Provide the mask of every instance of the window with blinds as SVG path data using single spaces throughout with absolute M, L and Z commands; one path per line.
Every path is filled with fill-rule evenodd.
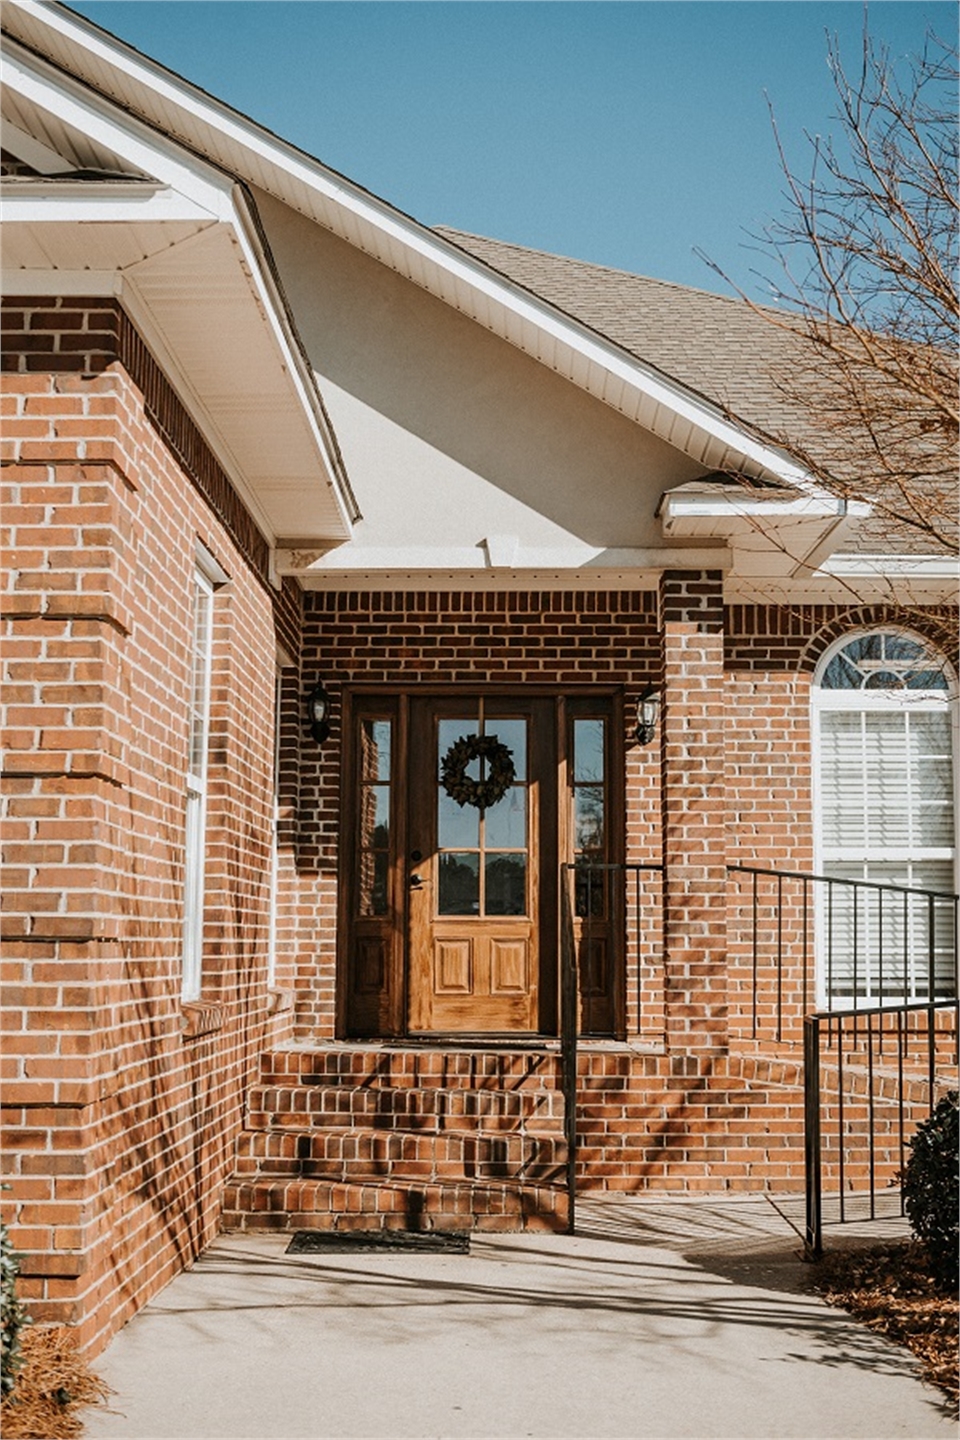
M 818 915 L 821 997 L 829 1002 L 874 1003 L 916 1000 L 955 993 L 955 925 L 956 837 L 954 735 L 950 678 L 944 662 L 924 641 L 894 630 L 858 635 L 834 647 L 824 659 L 814 695 L 817 766 L 819 871 L 839 882 L 820 887 Z

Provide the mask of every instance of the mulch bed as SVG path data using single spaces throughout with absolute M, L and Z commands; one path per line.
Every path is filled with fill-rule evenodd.
M 857 1249 L 829 1252 L 813 1271 L 813 1286 L 827 1302 L 843 1308 L 856 1318 L 912 1352 L 920 1360 L 923 1378 L 944 1391 L 956 1412 L 960 1398 L 958 1382 L 958 1305 L 956 1293 L 945 1293 L 930 1276 L 922 1246 L 913 1240 Z
M 109 1388 L 91 1372 L 77 1349 L 73 1333 L 66 1327 L 47 1328 L 36 1326 L 22 1330 L 20 1340 L 22 1361 L 13 1391 L 3 1398 L 0 1408 L 0 1429 L 5 1440 L 71 1440 L 84 1432 L 80 1413 L 84 1407 L 104 1401 L 109 1393 Z

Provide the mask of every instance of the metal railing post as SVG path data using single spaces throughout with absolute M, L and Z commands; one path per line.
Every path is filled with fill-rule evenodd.
M 822 1254 L 822 1207 L 821 1200 L 822 1178 L 821 1172 L 822 1158 L 820 1116 L 820 1057 L 819 1018 L 815 1015 L 804 1017 L 804 1136 L 805 1160 L 805 1259 L 818 1260 Z
M 564 1104 L 564 1129 L 567 1151 L 568 1233 L 575 1234 L 576 1213 L 577 1082 L 578 984 L 571 887 L 576 884 L 574 865 L 562 865 L 561 870 L 561 967 L 560 984 L 561 1076 Z

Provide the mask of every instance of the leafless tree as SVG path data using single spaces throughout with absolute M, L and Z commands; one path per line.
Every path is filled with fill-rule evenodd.
M 784 217 L 755 238 L 772 274 L 763 275 L 776 303 L 752 308 L 785 333 L 781 353 L 791 357 L 775 376 L 787 424 L 777 436 L 829 491 L 872 502 L 879 524 L 922 537 L 941 553 L 957 551 L 958 334 L 957 251 L 958 224 L 957 57 L 954 48 L 930 34 L 922 54 L 910 64 L 895 65 L 886 48 L 871 40 L 866 30 L 855 75 L 843 68 L 836 39 L 829 42 L 828 57 L 837 96 L 838 139 L 807 134 L 809 172 L 802 176 L 790 163 L 774 117 L 774 130 L 789 203 Z

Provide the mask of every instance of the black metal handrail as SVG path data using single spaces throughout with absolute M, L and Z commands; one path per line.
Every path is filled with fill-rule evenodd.
M 886 1168 L 889 1184 L 904 1170 L 908 1124 L 917 1124 L 917 1102 L 906 1103 L 905 1080 L 919 1080 L 927 1096 L 921 1107 L 929 1115 L 936 1104 L 939 1067 L 944 1087 L 956 1078 L 942 1075 L 948 1066 L 957 1067 L 960 1018 L 957 999 L 893 1006 L 881 1006 L 815 1013 L 804 1018 L 805 1251 L 809 1259 L 819 1259 L 823 1246 L 823 1176 L 824 1088 L 821 1058 L 824 1030 L 832 1053 L 835 1083 L 828 1098 L 833 1101 L 836 1185 L 839 1223 L 848 1220 L 848 1173 L 857 1153 L 866 1155 L 867 1203 L 869 1219 L 875 1219 L 879 1169 Z M 885 1167 L 878 1156 L 878 1108 L 885 1107 L 890 1130 L 889 1105 L 895 1105 L 896 1162 L 891 1162 L 889 1138 Z M 858 1102 L 867 1109 L 858 1126 L 864 1132 L 858 1140 L 847 1114 Z M 938 1026 L 937 1016 L 951 1015 L 953 1027 Z M 920 1062 L 909 1074 L 911 1043 Z M 895 1061 L 894 1072 L 880 1070 L 881 1063 Z M 861 1095 L 857 1095 L 851 1076 L 860 1082 Z M 900 1215 L 904 1213 L 902 1190 L 899 1197 Z M 942 1053 L 949 1043 L 949 1060 Z
M 772 968 L 776 1019 L 772 1037 L 779 1041 L 784 1037 L 785 969 L 790 971 L 790 989 L 803 1016 L 811 1008 L 811 976 L 818 932 L 821 947 L 820 972 L 825 983 L 824 1007 L 831 1010 L 851 998 L 857 1009 L 865 1010 L 875 998 L 895 1006 L 957 996 L 959 896 L 954 893 L 852 878 L 742 864 L 727 865 L 728 874 L 750 876 L 751 1036 L 761 1038 L 758 998 L 769 999 L 770 990 L 762 984 L 762 972 Z M 761 943 L 761 910 L 772 937 L 765 946 Z M 785 916 L 789 904 L 794 909 L 789 921 Z
M 577 1104 L 578 968 L 573 923 L 574 904 L 571 894 L 573 865 L 564 864 L 561 868 L 561 936 L 560 1005 L 561 1083 L 564 1102 L 564 1128 L 567 1157 L 568 1234 L 575 1233 L 577 1128 L 576 1113 Z

